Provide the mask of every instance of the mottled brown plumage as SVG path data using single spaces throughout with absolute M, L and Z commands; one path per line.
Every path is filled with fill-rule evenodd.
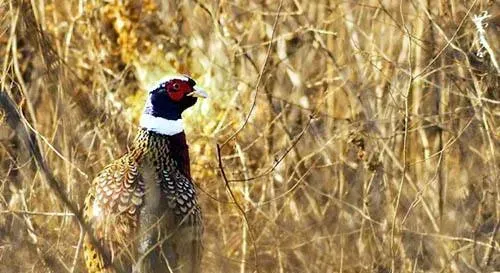
M 201 256 L 201 217 L 193 184 L 181 171 L 178 166 L 181 162 L 174 160 L 170 153 L 168 136 L 162 135 L 144 130 L 140 130 L 131 151 L 105 168 L 94 180 L 85 203 L 85 216 L 94 229 L 94 235 L 99 241 L 105 253 L 101 253 L 91 244 L 87 236 L 85 243 L 85 259 L 89 272 L 112 272 L 111 261 L 121 272 L 129 272 L 133 269 L 142 272 L 168 272 L 168 266 L 175 272 L 199 272 L 199 264 Z
M 200 272 L 202 223 L 200 210 L 197 203 L 196 194 L 189 172 L 189 158 L 183 131 L 174 135 L 167 135 L 141 128 L 129 152 L 103 169 L 93 181 L 85 202 L 85 217 L 91 226 L 93 235 L 100 245 L 93 245 L 88 233 L 85 239 L 84 248 L 84 258 L 89 273 L 132 272 L 144 273 L 157 272 L 195 273 Z

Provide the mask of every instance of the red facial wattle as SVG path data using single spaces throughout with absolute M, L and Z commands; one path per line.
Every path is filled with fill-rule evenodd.
M 174 101 L 177 102 L 181 100 L 183 98 L 184 94 L 182 92 L 176 91 L 178 92 L 168 92 L 169 97 Z
M 192 87 L 187 83 L 182 81 L 174 81 L 167 86 L 166 91 L 172 101 L 178 102 L 187 94 L 191 91 Z

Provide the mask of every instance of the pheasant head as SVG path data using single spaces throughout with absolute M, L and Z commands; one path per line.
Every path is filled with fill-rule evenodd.
M 140 121 L 140 126 L 147 130 L 166 135 L 174 135 L 183 131 L 182 116 L 182 112 L 196 103 L 198 97 L 206 98 L 208 95 L 204 90 L 197 86 L 194 80 L 187 76 L 170 76 L 162 79 L 154 85 L 149 91 L 146 103 L 145 108 Z

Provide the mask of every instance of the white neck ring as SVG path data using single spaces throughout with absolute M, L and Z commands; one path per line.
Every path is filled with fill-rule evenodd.
M 144 113 L 141 117 L 140 122 L 140 127 L 144 128 L 151 131 L 161 134 L 171 136 L 179 133 L 184 132 L 182 119 L 173 120 L 169 120 L 164 118 L 152 116 L 152 115 Z

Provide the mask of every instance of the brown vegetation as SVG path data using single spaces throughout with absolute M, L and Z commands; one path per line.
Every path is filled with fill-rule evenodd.
M 485 272 L 500 271 L 499 233 L 500 209 L 500 123 L 500 70 L 500 4 L 488 0 L 334 1 L 330 0 L 236 1 L 179 0 L 175 1 L 122 1 L 4 0 L 0 2 L 0 38 L 1 92 L 15 101 L 49 169 L 56 179 L 52 181 L 24 144 L 19 125 L 13 125 L 5 108 L 0 109 L 0 272 L 84 272 L 81 256 L 82 227 L 76 219 L 93 176 L 106 164 L 123 153 L 133 137 L 145 94 L 143 86 L 167 73 L 188 73 L 209 91 L 211 98 L 201 102 L 185 114 L 193 171 L 204 216 L 204 272 Z M 485 12 L 491 15 L 476 26 L 473 19 Z

